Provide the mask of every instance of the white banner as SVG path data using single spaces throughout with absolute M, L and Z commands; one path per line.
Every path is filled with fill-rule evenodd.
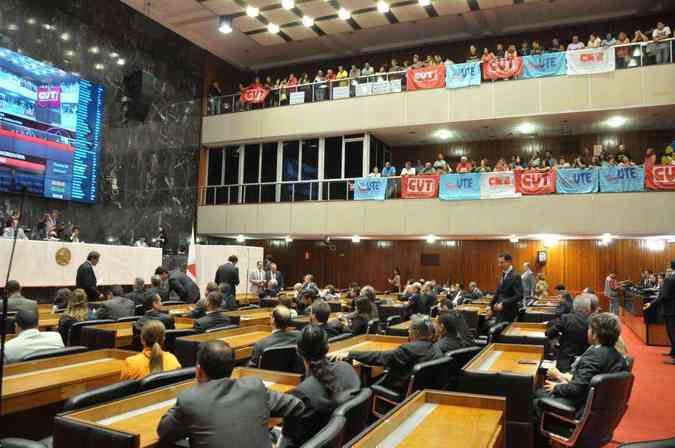
M 304 91 L 300 91 L 298 92 L 294 92 L 290 93 L 289 105 L 290 104 L 292 105 L 297 104 L 301 104 L 305 103 L 305 93 Z
M 596 48 L 571 51 L 566 51 L 567 75 L 582 75 L 611 72 L 615 70 L 615 53 L 613 48 Z
M 356 96 L 367 96 L 372 94 L 372 83 L 360 83 L 356 85 Z
M 389 81 L 390 83 L 390 89 L 391 93 L 402 92 L 402 79 L 394 79 Z
M 383 81 L 385 80 L 381 81 L 377 81 L 373 83 L 372 84 L 372 94 L 383 94 L 390 93 L 391 91 L 391 85 L 389 81 Z
M 481 185 L 480 189 L 481 195 L 481 199 L 491 199 L 517 197 L 521 195 L 515 191 L 515 176 L 513 172 L 492 172 L 488 173 L 481 173 Z
M 341 87 L 333 87 L 333 94 L 332 98 L 334 99 L 338 99 L 349 98 L 350 96 L 350 87 L 348 86 L 345 86 Z

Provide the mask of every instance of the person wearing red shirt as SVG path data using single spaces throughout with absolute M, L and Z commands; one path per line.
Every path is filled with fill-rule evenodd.
M 459 173 L 467 173 L 472 171 L 473 167 L 466 156 L 462 156 L 459 163 L 456 166 L 455 172 Z

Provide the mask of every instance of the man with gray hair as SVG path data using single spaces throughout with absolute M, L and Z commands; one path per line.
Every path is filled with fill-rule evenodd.
M 162 280 L 161 276 L 157 275 L 153 275 L 150 280 L 151 286 L 146 291 L 146 297 L 151 296 L 149 297 L 154 297 L 155 295 L 159 295 L 162 302 L 168 301 L 168 290 L 162 284 Z
M 523 289 L 523 298 L 526 299 L 530 297 L 534 296 L 535 287 L 536 283 L 536 277 L 531 268 L 530 263 L 526 262 L 523 265 L 523 272 L 521 276 Z
M 592 294 L 581 294 L 574 299 L 572 312 L 562 315 L 558 318 L 549 322 L 546 332 L 546 336 L 550 339 L 559 338 L 559 347 L 556 358 L 556 368 L 561 372 L 568 372 L 570 369 L 575 357 L 584 353 L 588 347 L 587 337 L 589 316 L 592 311 Z
M 134 285 L 132 291 L 126 294 L 126 297 L 134 302 L 136 306 L 144 304 L 146 296 L 145 287 L 145 282 L 143 278 L 137 277 L 134 281 Z

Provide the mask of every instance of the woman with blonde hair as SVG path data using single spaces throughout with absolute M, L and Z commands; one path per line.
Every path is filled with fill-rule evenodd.
M 121 371 L 121 380 L 128 380 L 141 379 L 151 374 L 178 369 L 181 365 L 173 354 L 163 351 L 161 346 L 164 342 L 165 328 L 161 321 L 155 320 L 149 320 L 143 327 L 141 331 L 141 340 L 143 347 L 143 352 L 125 359 L 126 364 Z
M 535 286 L 535 295 L 538 300 L 546 299 L 548 296 L 548 284 L 543 273 L 539 273 L 537 276 L 537 282 Z
M 59 319 L 58 330 L 62 337 L 63 340 L 67 345 L 69 332 L 72 325 L 78 322 L 94 319 L 94 313 L 89 309 L 86 292 L 82 289 L 78 288 L 73 291 L 72 294 L 67 294 L 63 293 L 62 295 L 67 296 L 68 300 L 65 311 L 61 315 Z

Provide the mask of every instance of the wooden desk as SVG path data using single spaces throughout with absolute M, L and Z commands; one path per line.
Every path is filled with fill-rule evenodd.
M 550 300 L 550 298 L 547 300 L 538 300 L 532 303 L 531 307 L 557 307 L 560 302 L 560 300 Z
M 509 373 L 533 376 L 537 374 L 538 367 L 543 355 L 543 347 L 525 345 L 493 343 L 489 345 L 484 349 L 470 362 L 463 369 L 464 371 L 478 373 Z M 522 360 L 529 363 L 521 363 Z
M 471 304 L 478 305 L 490 305 L 492 301 L 492 298 L 490 297 L 484 296 L 480 298 L 471 302 Z
M 61 401 L 83 392 L 119 381 L 120 373 L 126 358 L 137 353 L 113 349 L 106 349 L 34 361 L 17 363 L 6 366 L 3 380 L 2 401 L 2 415 L 4 415 Z
M 545 322 L 551 320 L 555 318 L 555 307 L 526 307 L 526 310 L 522 320 L 525 322 Z
M 398 348 L 400 345 L 408 342 L 407 338 L 401 337 L 377 335 L 360 335 L 358 336 L 329 344 L 329 355 L 336 352 L 345 351 L 386 351 Z
M 302 327 L 310 323 L 310 316 L 307 315 L 303 315 L 291 320 L 291 324 L 288 326 L 295 327 Z M 330 322 L 339 319 L 341 313 L 330 313 L 328 321 Z
M 455 309 L 459 311 L 475 311 L 480 315 L 484 316 L 489 312 L 490 308 L 489 304 L 482 304 L 474 302 L 468 304 L 458 305 Z
M 176 354 L 184 367 L 195 365 L 196 361 L 196 351 L 200 343 L 215 340 L 222 340 L 229 344 L 231 348 L 235 351 L 235 359 L 238 360 L 249 358 L 251 356 L 253 345 L 258 341 L 272 334 L 272 327 L 257 325 L 228 330 L 224 330 L 176 338 Z
M 121 348 L 130 347 L 133 345 L 134 333 L 133 327 L 135 322 L 131 321 L 132 322 L 119 322 L 104 324 L 100 324 L 84 327 L 90 329 L 85 331 L 100 330 L 110 330 L 115 331 L 115 337 L 114 348 Z M 175 323 L 175 329 L 192 329 L 192 323 L 180 321 Z
M 61 314 L 47 313 L 43 313 L 45 314 L 39 313 L 39 321 L 38 326 L 41 331 L 56 330 L 58 326 Z
M 259 308 L 250 310 L 230 311 L 223 313 L 228 316 L 236 316 L 241 320 L 239 324 L 241 327 L 263 325 L 268 325 L 272 314 L 273 309 L 267 308 Z
M 89 427 L 104 428 L 128 434 L 137 438 L 139 448 L 153 448 L 158 446 L 159 438 L 156 431 L 162 416 L 175 404 L 176 398 L 181 392 L 197 385 L 193 379 L 184 382 L 100 405 L 83 410 L 63 414 L 61 418 L 65 420 Z M 261 379 L 269 389 L 281 392 L 288 392 L 301 382 L 301 375 L 247 368 L 235 368 L 230 378 L 240 378 L 248 376 L 254 376 Z M 228 412 L 235 410 L 216 410 Z
M 195 308 L 195 305 L 189 304 L 176 304 L 174 305 L 166 305 L 162 306 L 161 311 L 167 312 L 169 314 L 173 316 L 182 314 L 187 313 L 191 311 Z
M 394 411 L 365 430 L 353 446 L 355 448 L 387 447 L 434 448 L 500 448 L 504 447 L 505 431 L 505 398 L 425 390 L 413 395 Z

